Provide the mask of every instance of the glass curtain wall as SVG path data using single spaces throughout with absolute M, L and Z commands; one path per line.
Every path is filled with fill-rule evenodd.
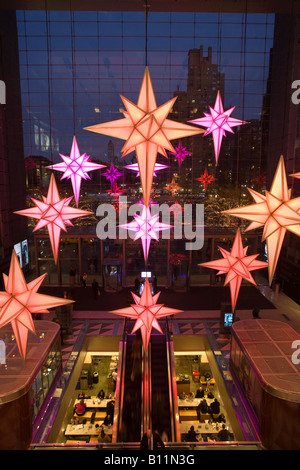
M 86 153 L 91 159 L 108 167 L 113 164 L 122 174 L 117 181 L 117 186 L 127 198 L 128 206 L 141 200 L 140 181 L 136 174 L 124 166 L 137 162 L 134 153 L 122 158 L 121 151 L 124 141 L 85 131 L 85 127 L 122 118 L 122 105 L 121 94 L 136 104 L 147 59 L 156 99 L 159 106 L 177 95 L 170 119 L 186 122 L 203 116 L 215 102 L 219 90 L 226 110 L 233 107 L 232 117 L 246 121 L 245 125 L 236 128 L 224 138 L 218 164 L 215 159 L 212 137 L 200 135 L 172 142 L 175 148 L 181 144 L 189 153 L 181 162 L 173 155 L 169 154 L 167 159 L 159 155 L 157 161 L 169 166 L 154 176 L 152 198 L 154 202 L 204 204 L 205 216 L 205 229 L 225 235 L 236 229 L 236 219 L 223 216 L 222 211 L 252 201 L 246 188 L 251 187 L 259 191 L 263 190 L 267 139 L 266 121 L 270 58 L 272 48 L 275 18 L 273 14 L 164 12 L 153 12 L 150 8 L 146 33 L 145 12 L 17 11 L 17 17 L 23 116 L 24 150 L 26 162 L 28 196 L 45 195 L 50 173 L 46 166 L 61 161 L 60 154 L 69 155 L 75 135 L 81 154 Z M 68 278 L 70 266 L 76 261 L 78 277 L 91 267 L 90 259 L 96 260 L 97 270 L 102 273 L 101 259 L 127 257 L 123 265 L 129 283 L 138 275 L 141 246 L 140 241 L 126 240 L 124 251 L 121 241 L 104 240 L 101 248 L 96 232 L 98 205 L 105 202 L 113 203 L 119 213 L 118 199 L 110 193 L 111 185 L 101 170 L 90 173 L 91 179 L 82 182 L 79 208 L 91 210 L 96 215 L 80 220 L 80 233 L 89 232 L 91 241 L 85 240 L 80 248 L 77 240 L 73 243 L 63 242 L 61 246 L 60 273 L 54 270 L 51 279 L 56 283 Z M 179 289 L 188 277 L 191 282 L 207 282 L 210 272 L 199 268 L 198 263 L 211 259 L 211 239 L 207 235 L 202 250 L 188 252 L 179 240 L 152 242 L 157 254 L 152 262 L 157 276 L 175 281 L 174 265 Z M 38 255 L 40 268 L 52 272 L 53 262 L 42 239 L 43 253 Z M 70 180 L 60 181 L 61 174 L 55 172 L 60 194 L 73 195 Z M 205 187 L 198 178 L 206 171 L 215 179 Z M 170 261 L 178 254 L 182 255 L 179 266 Z

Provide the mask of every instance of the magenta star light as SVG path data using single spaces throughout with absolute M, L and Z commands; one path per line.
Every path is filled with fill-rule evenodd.
M 184 148 L 181 141 L 180 141 L 177 148 L 176 146 L 175 148 L 175 152 L 170 152 L 170 154 L 175 156 L 176 159 L 177 157 L 179 167 L 181 167 L 182 163 L 182 162 L 187 156 L 191 155 L 191 152 L 187 151 L 185 146 Z
M 123 175 L 123 173 L 119 172 L 117 168 L 114 167 L 114 164 L 111 164 L 110 168 L 105 171 L 107 172 L 103 173 L 103 177 L 104 175 L 108 181 L 109 180 L 111 184 L 112 189 L 113 188 L 116 181 L 119 177 Z
M 220 92 L 218 92 L 214 108 L 209 107 L 211 113 L 204 113 L 205 117 L 196 119 L 189 122 L 202 126 L 206 127 L 207 131 L 203 134 L 205 135 L 212 134 L 214 143 L 215 156 L 216 160 L 216 164 L 218 164 L 218 160 L 223 137 L 226 137 L 226 132 L 234 133 L 231 128 L 237 126 L 247 123 L 244 121 L 240 120 L 230 117 L 235 107 L 233 107 L 225 111 L 224 111 L 221 97 Z
M 144 257 L 145 261 L 147 261 L 151 242 L 151 239 L 158 241 L 158 236 L 157 234 L 159 231 L 166 230 L 172 227 L 172 226 L 159 222 L 159 214 L 151 215 L 150 208 L 144 205 L 142 210 L 141 215 L 135 214 L 133 221 L 129 223 L 121 225 L 119 227 L 136 232 L 135 235 L 134 240 L 141 239 L 143 247 Z
M 90 179 L 88 172 L 96 170 L 106 167 L 103 165 L 97 164 L 88 160 L 90 157 L 85 153 L 81 155 L 78 147 L 76 139 L 74 135 L 70 156 L 60 155 L 63 160 L 63 162 L 49 166 L 48 168 L 62 172 L 63 172 L 61 179 L 62 180 L 66 178 L 71 180 L 72 185 L 75 199 L 77 207 L 78 207 L 81 184 L 81 179 Z

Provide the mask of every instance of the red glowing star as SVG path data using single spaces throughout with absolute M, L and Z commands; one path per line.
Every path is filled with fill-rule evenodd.
M 234 133 L 231 128 L 240 125 L 245 124 L 245 122 L 231 117 L 230 116 L 233 111 L 236 107 L 233 107 L 225 111 L 224 111 L 221 97 L 220 92 L 218 92 L 214 108 L 209 107 L 211 113 L 204 113 L 205 117 L 196 119 L 189 122 L 208 128 L 204 135 L 205 136 L 212 133 L 213 137 L 215 153 L 216 161 L 216 165 L 218 162 L 218 160 L 223 137 L 226 137 L 226 132 Z
M 255 183 L 261 188 L 265 185 L 266 181 L 266 176 L 262 174 L 261 174 L 257 175 L 257 176 L 253 178 L 253 182 Z
M 294 199 L 290 199 L 290 191 L 288 188 L 284 162 L 283 156 L 281 155 L 270 191 L 266 191 L 264 196 L 255 191 L 247 188 L 255 201 L 255 204 L 224 211 L 230 215 L 252 221 L 246 231 L 264 226 L 262 240 L 266 240 L 269 266 L 269 284 L 271 285 L 280 253 L 285 234 L 287 230 L 299 236 L 300 236 L 300 216 L 299 212 L 300 206 L 300 196 Z
M 35 333 L 34 323 L 31 314 L 42 313 L 49 313 L 47 309 L 56 307 L 62 305 L 73 303 L 73 301 L 66 299 L 54 297 L 37 293 L 38 290 L 47 274 L 41 276 L 32 281 L 27 284 L 21 268 L 15 251 L 13 249 L 10 267 L 8 276 L 3 273 L 5 291 L 0 292 L 0 328 L 9 323 L 11 323 L 21 356 L 25 361 L 28 335 L 29 331 Z
M 56 264 L 57 262 L 61 230 L 66 231 L 66 225 L 73 226 L 71 219 L 80 217 L 91 214 L 93 213 L 86 211 L 71 207 L 69 205 L 73 197 L 60 199 L 54 176 L 52 173 L 50 180 L 47 197 L 43 197 L 43 201 L 41 201 L 31 198 L 35 205 L 35 207 L 17 211 L 15 213 L 29 217 L 39 219 L 39 221 L 34 229 L 36 231 L 46 226 L 48 230 L 52 249 L 55 261 Z
M 255 285 L 256 285 L 255 281 L 250 273 L 251 271 L 267 267 L 268 263 L 256 260 L 259 255 L 258 254 L 247 256 L 246 255 L 248 247 L 243 248 L 240 230 L 238 229 L 232 248 L 230 252 L 220 247 L 218 247 L 223 257 L 222 259 L 200 264 L 199 266 L 202 266 L 218 270 L 218 274 L 227 274 L 224 286 L 229 283 L 230 287 L 232 308 L 234 312 L 236 304 L 242 280 L 244 279 Z
M 202 183 L 204 187 L 204 191 L 206 192 L 208 184 L 210 184 L 216 179 L 213 176 L 208 174 L 207 169 L 205 169 L 204 174 L 203 174 L 198 178 L 196 180 L 201 182 Z
M 139 297 L 135 294 L 131 293 L 135 302 L 129 307 L 112 311 L 111 313 L 137 320 L 131 333 L 135 333 L 140 328 L 145 351 L 146 349 L 147 351 L 152 328 L 154 328 L 161 333 L 163 333 L 157 320 L 160 318 L 182 312 L 181 310 L 174 309 L 165 307 L 163 304 L 157 304 L 158 299 L 160 292 L 152 296 L 149 280 L 146 278 L 141 297 Z
M 172 152 L 175 151 L 169 140 L 178 139 L 187 136 L 199 134 L 205 132 L 198 128 L 167 119 L 167 117 L 177 97 L 173 98 L 161 106 L 157 107 L 148 67 L 146 67 L 139 95 L 138 101 L 136 105 L 124 97 L 120 96 L 127 110 L 122 113 L 126 116 L 122 119 L 89 127 L 85 129 L 90 131 L 115 137 L 126 141 L 122 149 L 123 157 L 134 151 L 136 152 L 144 198 L 146 207 L 148 206 L 157 154 L 160 153 L 167 157 L 166 149 Z
M 112 189 L 106 191 L 109 193 L 113 195 L 113 197 L 117 197 L 124 192 L 121 188 L 117 186 L 117 182 L 115 181 L 113 186 Z

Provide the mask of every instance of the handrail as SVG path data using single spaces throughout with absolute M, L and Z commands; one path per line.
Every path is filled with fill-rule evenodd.
M 222 448 L 227 449 L 237 447 L 237 448 L 244 447 L 255 447 L 259 450 L 263 449 L 261 442 L 257 441 L 213 441 L 205 442 L 202 441 L 198 442 L 165 442 L 165 450 L 197 450 L 196 447 L 209 448 Z M 140 449 L 140 442 L 134 442 L 126 443 L 128 442 L 112 443 L 79 443 L 75 441 L 73 443 L 62 443 L 36 444 L 34 443 L 30 445 L 30 450 L 36 450 L 44 448 L 51 450 L 57 448 L 62 449 L 79 448 L 84 450 L 85 449 L 93 448 L 111 450 L 123 450 L 128 449 L 135 450 Z
M 142 374 L 143 372 L 142 378 L 143 376 L 142 383 L 142 435 L 149 429 L 151 429 L 152 423 L 152 403 L 151 398 L 152 394 L 151 375 L 151 343 L 149 342 L 148 348 L 143 350 L 143 369 Z
M 169 327 L 168 322 L 166 317 L 166 346 L 167 362 L 168 378 L 169 400 L 170 407 L 171 427 L 171 441 L 174 442 L 176 441 L 175 425 L 174 406 L 174 397 L 172 379 L 172 366 L 171 361 L 170 340 Z
M 127 332 L 126 323 L 127 319 L 125 318 L 124 324 L 123 337 L 120 347 L 119 354 L 119 363 L 122 367 L 118 367 L 117 381 L 116 386 L 115 399 L 115 413 L 117 410 L 116 421 L 114 422 L 113 431 L 112 442 L 117 442 L 119 435 L 120 429 L 122 429 L 122 414 L 124 399 L 124 388 L 125 366 L 126 355 L 127 343 Z

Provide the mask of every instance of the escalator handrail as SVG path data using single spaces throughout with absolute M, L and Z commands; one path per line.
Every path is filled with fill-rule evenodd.
M 124 399 L 124 392 L 125 372 L 127 341 L 128 334 L 127 329 L 127 318 L 125 318 L 124 323 L 123 337 L 122 342 L 122 347 L 120 348 L 119 359 L 119 363 L 117 379 L 116 391 L 115 396 L 116 400 L 115 405 L 115 412 L 117 411 L 116 423 L 114 421 L 113 436 L 112 442 L 116 442 L 122 428 L 122 418 Z M 116 441 L 113 441 L 115 437 Z
M 142 419 L 141 428 L 142 428 L 141 432 L 141 436 L 148 431 L 147 430 L 152 428 L 152 399 L 151 401 L 152 393 L 151 368 L 151 344 L 150 341 L 146 350 L 143 347 L 143 358 L 142 365 L 143 363 L 142 378 L 143 376 L 142 385 L 142 406 L 141 421 Z
M 177 397 L 177 391 L 176 374 L 174 358 L 174 347 L 169 327 L 169 322 L 167 317 L 166 320 L 166 326 L 167 348 L 168 372 L 169 387 L 170 407 L 171 422 L 172 438 L 172 442 L 180 442 L 181 438 L 179 420 L 179 413 Z

